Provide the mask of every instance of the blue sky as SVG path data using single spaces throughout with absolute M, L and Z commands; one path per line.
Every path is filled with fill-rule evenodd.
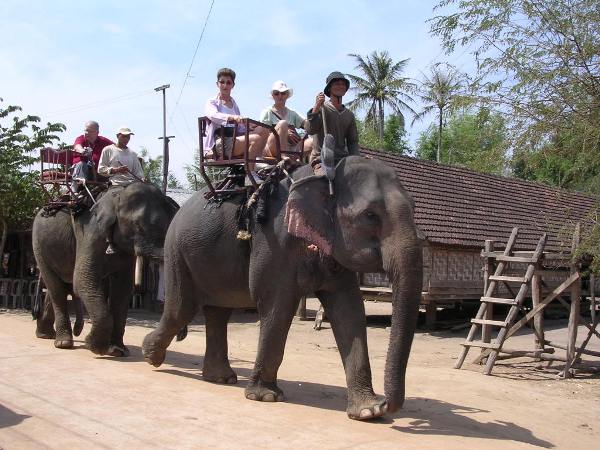
M 254 2 L 216 0 L 188 78 L 187 74 L 212 0 L 131 1 L 3 0 L 0 4 L 0 27 L 3 31 L 0 43 L 0 94 L 5 104 L 21 105 L 26 113 L 40 115 L 43 121 L 62 122 L 68 127 L 62 139 L 69 144 L 82 131 L 84 122 L 92 118 L 100 123 L 102 135 L 112 138 L 118 126 L 130 126 L 136 133 L 129 146 L 137 151 L 143 145 L 154 157 L 162 153 L 162 98 L 153 88 L 165 84 L 172 85 L 167 91 L 167 133 L 176 136 L 171 142 L 171 171 L 184 182 L 184 166 L 191 163 L 198 144 L 197 118 L 203 114 L 205 100 L 216 93 L 215 78 L 218 67 L 232 67 L 237 74 L 234 96 L 244 116 L 257 118 L 262 109 L 270 105 L 270 85 L 280 78 L 294 89 L 294 95 L 288 102 L 288 106 L 304 114 L 313 104 L 315 95 L 323 89 L 326 75 L 334 70 L 353 73 L 355 64 L 349 53 L 367 54 L 386 49 L 394 60 L 411 58 L 405 75 L 418 79 L 433 62 L 448 61 L 462 68 L 469 57 L 463 52 L 459 58 L 444 56 L 438 39 L 429 35 L 429 26 L 425 21 L 433 16 L 433 7 L 438 1 L 318 1 L 292 2 L 283 0 Z M 412 143 L 434 117 L 407 130 Z

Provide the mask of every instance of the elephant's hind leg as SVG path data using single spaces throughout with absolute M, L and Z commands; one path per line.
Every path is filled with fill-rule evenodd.
M 48 331 L 48 327 L 49 318 L 53 315 L 46 311 L 46 304 L 51 304 L 53 311 L 55 332 L 54 341 L 55 348 L 68 349 L 73 348 L 73 338 L 71 324 L 69 316 L 67 302 L 68 288 L 66 284 L 56 277 L 47 275 L 44 278 L 47 288 L 44 311 L 44 315 L 42 328 L 40 330 L 38 322 L 38 331 Z
M 204 312 L 206 323 L 206 350 L 203 365 L 203 378 L 207 381 L 218 383 L 233 384 L 237 383 L 237 376 L 231 367 L 228 358 L 227 329 L 227 325 L 232 312 L 231 308 L 225 308 L 213 306 L 204 306 Z
M 36 337 L 43 339 L 55 339 L 56 335 L 54 327 L 54 322 L 55 318 L 54 313 L 51 296 L 48 291 L 42 300 L 42 310 L 37 319 L 36 320 Z

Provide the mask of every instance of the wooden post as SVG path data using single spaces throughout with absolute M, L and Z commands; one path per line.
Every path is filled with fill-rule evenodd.
M 533 321 L 535 348 L 537 350 L 544 350 L 544 311 L 543 309 L 534 315 Z M 538 264 L 535 272 L 532 278 L 531 284 L 532 306 L 534 308 L 540 304 L 541 296 L 541 274 L 537 271 L 541 270 L 541 264 Z
M 493 258 L 486 256 L 484 259 L 484 272 L 483 276 L 484 280 L 484 285 L 483 294 L 485 297 L 489 282 L 489 276 L 494 273 L 495 267 L 494 269 Z M 487 343 L 491 343 L 491 336 L 492 326 L 484 324 L 482 327 L 482 342 Z M 493 320 L 493 304 L 489 304 L 488 303 L 484 315 L 484 319 L 489 320 Z M 490 240 L 485 240 L 484 248 L 487 255 L 494 251 L 494 241 Z M 486 349 L 481 348 L 482 352 Z
M 564 378 L 570 378 L 572 375 L 570 370 L 575 361 L 577 330 L 579 324 L 580 312 L 581 280 L 579 280 L 571 286 L 571 304 L 568 327 L 568 340 L 566 354 L 566 360 L 564 372 L 563 374 Z M 575 253 L 579 244 L 580 236 L 580 224 L 577 222 L 573 237 L 571 256 L 575 259 Z M 573 260 L 571 264 L 570 274 L 578 273 L 579 269 L 579 265 L 577 261 Z
M 590 306 L 590 316 L 592 324 L 596 324 L 596 308 L 595 285 L 595 278 L 594 274 L 590 274 L 589 281 Z

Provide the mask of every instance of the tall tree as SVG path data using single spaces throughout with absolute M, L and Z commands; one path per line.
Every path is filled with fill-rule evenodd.
M 142 147 L 140 153 L 143 163 L 144 176 L 151 182 L 159 188 L 162 188 L 163 169 L 162 164 L 162 155 L 155 158 L 150 157 L 148 150 L 144 147 Z M 167 187 L 171 189 L 182 188 L 182 186 L 178 179 L 170 171 L 167 181 Z
M 441 161 L 451 165 L 460 165 L 481 172 L 503 175 L 506 169 L 507 131 L 504 118 L 501 114 L 491 112 L 488 108 L 482 107 L 475 111 L 456 111 L 448 117 L 447 123 L 442 132 L 442 138 Z M 416 155 L 423 159 L 435 160 L 438 151 L 439 131 L 434 123 L 426 131 L 421 134 L 417 142 Z
M 421 120 L 427 115 L 435 111 L 437 115 L 438 124 L 436 161 L 440 163 L 442 143 L 442 133 L 444 120 L 450 111 L 457 107 L 463 97 L 461 91 L 463 83 L 459 74 L 454 67 L 447 64 L 437 63 L 430 68 L 430 75 L 423 74 L 417 92 L 417 96 L 424 102 L 424 106 L 420 112 L 414 116 L 412 124 L 419 120 Z
M 371 126 L 378 131 L 380 139 L 384 140 L 385 110 L 387 104 L 393 112 L 404 119 L 402 111 L 407 110 L 415 114 L 414 109 L 406 102 L 415 102 L 411 96 L 416 86 L 406 77 L 402 76 L 410 59 L 405 59 L 395 63 L 386 51 L 378 52 L 376 51 L 365 57 L 357 54 L 348 54 L 357 61 L 356 68 L 362 75 L 347 74 L 354 87 L 350 89 L 356 93 L 356 98 L 347 104 L 352 110 L 367 109 L 365 120 L 366 125 Z
M 570 188 L 580 186 L 600 175 L 600 3 L 596 0 L 442 0 L 436 7 L 436 11 L 451 6 L 452 12 L 431 18 L 431 32 L 441 37 L 446 50 L 451 53 L 458 46 L 465 46 L 477 62 L 477 73 L 471 82 L 481 98 L 506 113 L 511 131 L 513 152 L 519 156 L 520 169 L 536 160 L 553 160 L 559 165 L 552 167 L 545 165 L 543 178 L 551 182 L 560 181 L 564 187 Z M 546 176 L 553 173 L 560 176 Z
M 359 136 L 359 144 L 364 147 L 371 149 L 376 149 L 398 154 L 410 154 L 412 151 L 407 141 L 405 128 L 403 119 L 399 115 L 392 114 L 385 120 L 384 135 L 384 139 L 380 138 L 377 131 L 370 127 L 365 125 L 363 121 L 357 119 L 357 125 Z
M 58 134 L 66 129 L 64 125 L 59 123 L 48 123 L 43 127 L 39 125 L 40 118 L 32 115 L 18 116 L 21 110 L 20 106 L 9 106 L 4 108 L 0 105 L 0 226 L 2 226 L 0 244 L 0 256 L 3 251 L 7 233 L 11 229 L 26 229 L 31 225 L 36 209 L 43 204 L 44 200 L 43 192 L 39 183 L 39 172 L 32 169 L 34 163 L 39 160 L 37 153 L 42 148 L 60 140 Z

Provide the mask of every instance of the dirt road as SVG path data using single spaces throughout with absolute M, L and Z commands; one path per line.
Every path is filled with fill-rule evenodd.
M 231 362 L 241 381 L 236 386 L 221 386 L 201 381 L 201 364 L 205 338 L 203 325 L 193 325 L 186 341 L 171 344 L 165 364 L 156 370 L 143 361 L 139 345 L 158 317 L 133 313 L 124 338 L 132 353 L 130 358 L 95 357 L 77 341 L 74 350 L 56 350 L 51 341 L 34 338 L 34 325 L 28 312 L 0 311 L 0 449 L 84 448 L 89 449 L 112 448 L 177 449 L 200 448 L 306 448 L 499 449 L 542 448 L 593 449 L 600 443 L 600 378 L 587 375 L 568 381 L 558 380 L 553 372 L 537 370 L 534 363 L 505 364 L 494 370 L 495 376 L 482 376 L 480 366 L 466 365 L 464 370 L 451 369 L 466 333 L 417 333 L 408 370 L 407 399 L 403 410 L 384 419 L 367 423 L 348 420 L 345 411 L 345 380 L 341 362 L 330 328 L 315 333 L 310 322 L 294 321 L 279 374 L 280 384 L 286 395 L 285 403 L 262 403 L 244 400 L 243 389 L 252 367 L 257 343 L 258 327 L 256 313 L 235 313 L 229 332 Z M 385 326 L 371 326 L 368 332 L 375 391 L 382 394 L 384 364 L 388 333 Z M 530 348 L 531 336 L 513 337 L 511 348 L 520 343 Z M 560 328 L 549 333 L 562 334 Z M 600 350 L 597 340 L 592 347 Z

